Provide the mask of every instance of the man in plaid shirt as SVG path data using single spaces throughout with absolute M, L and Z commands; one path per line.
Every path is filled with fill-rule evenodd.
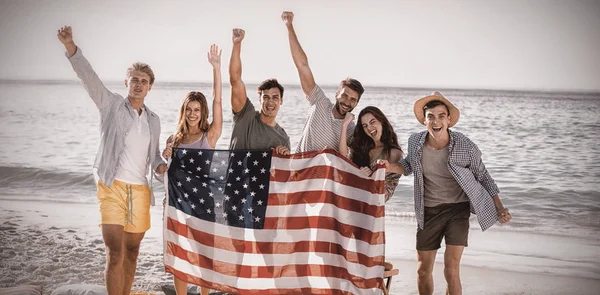
M 482 162 L 481 153 L 476 144 L 464 135 L 448 129 L 456 124 L 460 116 L 459 109 L 438 92 L 415 101 L 414 112 L 417 120 L 427 127 L 426 131 L 413 134 L 409 139 L 407 157 L 398 163 L 389 163 L 385 160 L 381 161 L 389 172 L 401 173 L 405 175 L 414 173 L 414 193 L 415 213 L 418 225 L 416 241 L 418 264 L 418 286 L 420 294 L 433 294 L 433 279 L 432 275 L 436 254 L 441 245 L 441 241 L 445 238 L 446 250 L 444 256 L 444 273 L 447 284 L 447 294 L 462 294 L 462 289 L 459 272 L 462 254 L 468 240 L 469 218 L 471 212 L 476 214 L 482 230 L 486 230 L 498 221 L 505 223 L 510 221 L 511 216 L 507 208 L 503 206 L 498 194 L 498 188 Z

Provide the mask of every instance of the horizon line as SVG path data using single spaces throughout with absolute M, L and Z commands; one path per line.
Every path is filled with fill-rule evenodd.
M 527 88 L 497 88 L 475 87 L 444 87 L 426 86 L 404 85 L 378 84 L 372 84 L 364 87 L 367 88 L 395 88 L 407 90 L 433 90 L 454 91 L 458 90 L 475 91 L 488 91 L 511 92 L 528 92 L 564 94 L 577 94 L 600 95 L 600 89 L 588 90 L 590 89 L 549 89 Z M 68 79 L 6 79 L 0 78 L 0 84 L 79 84 L 80 80 Z M 211 86 L 213 82 L 201 81 L 169 81 L 157 82 L 153 85 L 170 87 L 175 86 L 185 86 L 202 85 Z M 324 87 L 330 87 L 334 88 L 339 86 L 338 82 L 318 84 Z M 109 85 L 122 84 L 121 80 L 110 80 L 103 82 Z M 284 83 L 288 87 L 301 88 L 300 84 L 293 84 Z M 246 85 L 259 85 L 261 82 L 247 82 Z M 223 88 L 230 85 L 227 83 L 223 83 Z

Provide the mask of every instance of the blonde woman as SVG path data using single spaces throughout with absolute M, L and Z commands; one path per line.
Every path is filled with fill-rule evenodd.
M 210 149 L 214 149 L 219 138 L 222 132 L 222 89 L 221 66 L 221 51 L 217 46 L 213 44 L 208 53 L 208 60 L 213 68 L 213 102 L 212 106 L 213 114 L 213 120 L 210 124 L 208 120 L 209 114 L 208 104 L 205 96 L 202 92 L 193 91 L 188 93 L 185 98 L 179 112 L 179 116 L 176 133 L 167 139 L 166 147 L 162 154 L 165 159 L 170 158 L 174 148 Z M 174 276 L 174 282 L 175 290 L 178 295 L 187 294 L 187 283 Z M 202 286 L 201 291 L 201 295 L 208 295 L 210 290 Z

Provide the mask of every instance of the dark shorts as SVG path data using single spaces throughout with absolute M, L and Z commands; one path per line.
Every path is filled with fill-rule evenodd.
M 470 207 L 469 202 L 463 202 L 461 203 L 441 204 L 434 207 L 424 207 L 424 213 L 425 221 L 423 230 L 418 229 L 416 236 L 416 249 L 421 251 L 436 250 L 440 248 L 442 239 L 445 239 L 445 245 L 467 246 L 469 227 Z

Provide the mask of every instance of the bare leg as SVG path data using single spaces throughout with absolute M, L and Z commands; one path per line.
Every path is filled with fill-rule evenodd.
M 210 289 L 205 287 L 201 287 L 201 295 L 209 295 Z
M 418 262 L 417 269 L 418 276 L 417 281 L 418 286 L 419 294 L 424 295 L 429 295 L 433 294 L 434 287 L 433 276 L 432 274 L 436 256 L 438 250 L 422 251 L 417 250 L 417 258 Z
M 460 263 L 464 247 L 465 246 L 446 245 L 446 250 L 444 256 L 444 275 L 447 283 L 447 287 L 446 294 L 453 295 L 462 295 L 462 288 L 460 278 Z
M 174 284 L 175 290 L 177 295 L 186 295 L 187 293 L 187 284 L 186 282 L 181 280 L 174 276 L 173 275 L 174 280 Z M 201 295 L 209 295 L 210 289 L 205 287 L 201 287 Z
M 123 264 L 123 272 L 124 280 L 123 287 L 121 291 L 123 295 L 127 295 L 130 294 L 131 289 L 136 270 L 137 263 L 137 259 L 139 252 L 140 244 L 145 234 L 146 233 L 130 233 L 124 232 L 124 241 L 123 245 L 125 250 Z
M 108 295 L 119 295 L 122 293 L 124 281 L 123 270 L 123 247 L 124 227 L 120 225 L 108 225 L 104 224 L 102 227 L 102 234 L 106 249 L 106 257 L 105 280 L 106 287 Z
M 174 285 L 175 289 L 177 295 L 186 295 L 187 293 L 187 282 L 181 280 L 174 276 L 173 277 L 174 281 Z

